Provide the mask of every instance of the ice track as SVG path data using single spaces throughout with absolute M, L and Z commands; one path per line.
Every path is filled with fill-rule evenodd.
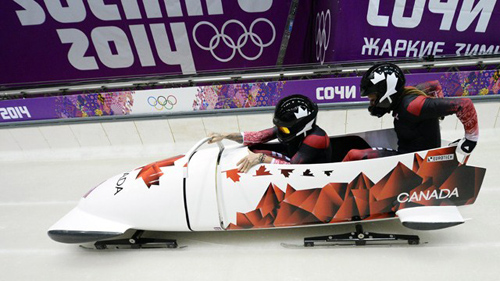
M 182 233 L 160 233 L 161 237 L 178 239 L 179 244 L 189 246 L 180 250 L 158 249 L 96 251 L 82 249 L 77 246 L 56 243 L 47 236 L 46 231 L 51 225 L 76 205 L 78 199 L 90 189 L 110 176 L 157 159 L 148 157 L 138 158 L 113 158 L 86 160 L 73 160 L 17 161 L 1 160 L 0 165 L 1 182 L 0 213 L 0 280 L 241 280 L 471 280 L 499 280 L 500 242 L 497 235 L 500 231 L 500 174 L 498 170 L 500 163 L 500 129 L 481 130 L 480 142 L 469 163 L 488 168 L 480 195 L 474 205 L 461 209 L 463 216 L 471 219 L 462 225 L 438 231 L 420 232 L 406 229 L 396 220 L 364 224 L 365 230 L 375 232 L 392 232 L 419 235 L 424 245 L 417 246 L 379 247 L 339 247 L 312 249 L 288 249 L 281 247 L 280 243 L 300 243 L 304 237 L 349 232 L 355 227 L 347 225 L 286 230 L 269 230 L 238 232 Z M 183 146 L 168 148 L 173 151 L 186 152 Z

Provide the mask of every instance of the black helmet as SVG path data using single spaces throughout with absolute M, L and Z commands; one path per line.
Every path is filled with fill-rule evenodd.
M 399 98 L 405 87 L 405 77 L 402 71 L 397 65 L 390 63 L 381 63 L 373 66 L 363 75 L 360 86 L 361 96 L 367 96 L 374 93 L 378 96 L 373 106 L 372 104 L 369 108 L 370 113 L 375 116 L 380 117 L 389 112 L 392 106 Z
M 276 106 L 274 115 L 273 122 L 278 128 L 277 136 L 280 142 L 288 142 L 300 135 L 305 135 L 307 131 L 311 130 L 315 124 L 318 111 L 318 106 L 305 96 L 296 94 L 296 95 L 289 96 L 280 100 Z

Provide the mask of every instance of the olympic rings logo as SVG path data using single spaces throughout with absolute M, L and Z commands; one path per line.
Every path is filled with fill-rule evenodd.
M 276 37 L 276 31 L 272 22 L 264 18 L 255 19 L 250 26 L 248 31 L 244 24 L 237 20 L 233 19 L 225 22 L 220 31 L 220 33 L 216 26 L 211 23 L 206 21 L 202 21 L 196 24 L 192 32 L 194 41 L 198 47 L 206 51 L 210 51 L 214 58 L 221 62 L 227 62 L 233 59 L 237 51 L 244 59 L 251 61 L 258 59 L 262 54 L 264 49 L 272 44 Z M 215 34 L 210 40 L 207 47 L 200 43 L 197 37 L 197 29 L 204 24 L 214 30 Z M 271 29 L 272 33 L 272 37 L 268 42 L 264 43 L 262 38 L 254 32 L 255 25 L 261 22 L 267 23 Z M 244 31 L 236 40 L 225 34 L 227 27 L 232 24 L 238 26 Z M 222 41 L 228 48 L 232 49 L 231 55 L 226 58 L 219 57 L 215 52 L 221 43 Z M 242 51 L 242 48 L 250 41 L 259 48 L 259 52 L 253 56 L 249 56 Z
M 331 29 L 331 16 L 329 8 L 326 13 L 323 11 L 317 14 L 316 23 L 317 28 L 316 39 L 316 57 L 317 61 L 320 61 L 323 65 L 325 58 L 327 49 L 329 44 Z
M 166 97 L 162 96 L 154 97 L 155 96 L 150 96 L 147 101 L 149 105 L 160 111 L 164 109 L 168 110 L 172 110 L 175 104 L 177 104 L 177 99 L 174 95 L 170 95 Z

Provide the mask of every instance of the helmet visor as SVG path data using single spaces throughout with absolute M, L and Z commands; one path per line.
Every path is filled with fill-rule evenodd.
M 290 129 L 287 127 L 278 126 L 278 128 L 282 133 L 286 134 L 290 134 Z

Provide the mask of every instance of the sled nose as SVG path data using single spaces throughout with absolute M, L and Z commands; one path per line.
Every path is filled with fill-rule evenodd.
M 48 235 L 51 239 L 57 242 L 66 243 L 83 243 L 99 241 L 119 236 L 124 233 L 114 232 L 88 231 L 83 231 L 61 230 L 49 230 Z
M 76 207 L 52 226 L 48 231 L 48 235 L 52 240 L 63 243 L 84 243 L 103 240 L 122 235 L 131 227 L 127 225 L 108 219 L 85 212 L 78 207 Z

